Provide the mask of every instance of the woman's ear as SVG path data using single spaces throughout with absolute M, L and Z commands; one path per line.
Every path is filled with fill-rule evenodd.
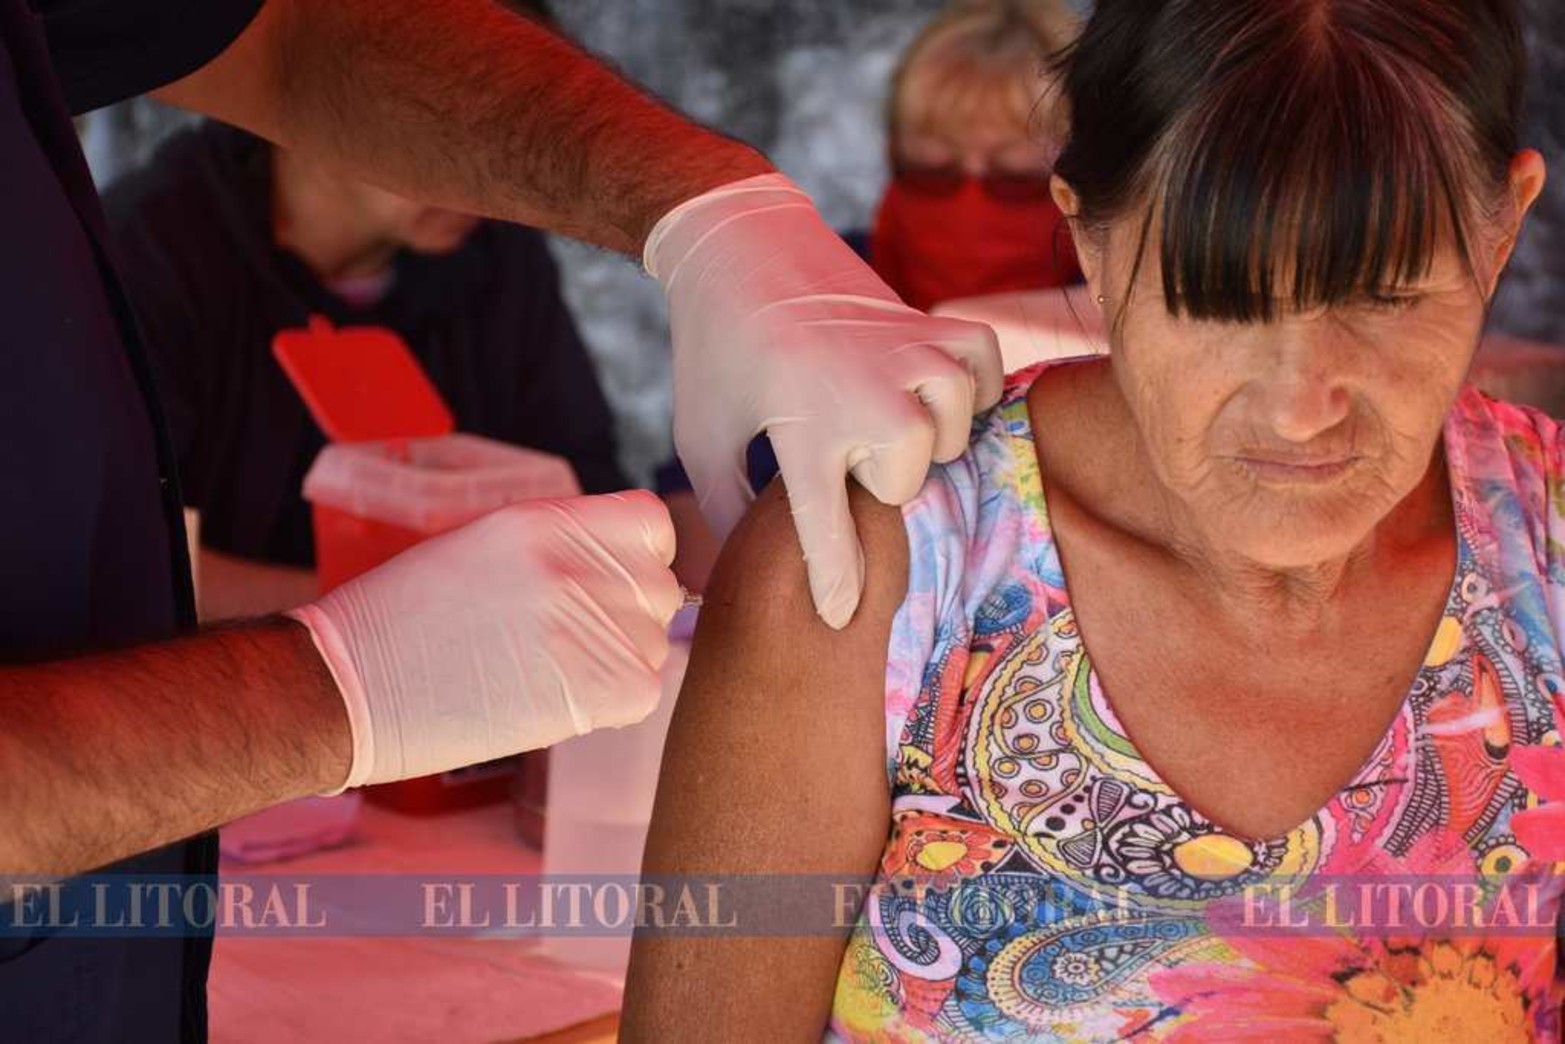
M 1538 151 L 1529 149 L 1518 153 L 1512 162 L 1509 173 L 1509 193 L 1511 206 L 1503 218 L 1502 235 L 1495 248 L 1489 291 L 1492 296 L 1500 275 L 1509 262 L 1529 212 L 1540 196 L 1547 180 L 1546 162 Z
M 1055 204 L 1066 218 L 1071 230 L 1078 261 L 1091 293 L 1095 296 L 1104 293 L 1100 287 L 1101 257 L 1096 246 L 1086 234 L 1080 220 L 1080 199 L 1071 185 L 1058 176 L 1050 176 L 1050 191 Z
M 1517 154 L 1512 163 L 1510 171 L 1510 185 L 1516 212 L 1516 219 L 1519 224 L 1540 197 L 1547 180 L 1547 167 L 1544 158 L 1537 150 L 1527 149 Z
M 1079 199 L 1074 189 L 1058 175 L 1050 177 L 1050 191 L 1055 203 L 1066 217 L 1074 222 L 1079 212 Z

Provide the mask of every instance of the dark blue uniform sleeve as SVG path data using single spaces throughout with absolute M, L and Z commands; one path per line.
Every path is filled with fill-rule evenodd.
M 32 0 L 42 22 L 53 62 L 71 111 L 78 114 L 165 86 L 203 67 L 235 40 L 255 17 L 265 0 Z

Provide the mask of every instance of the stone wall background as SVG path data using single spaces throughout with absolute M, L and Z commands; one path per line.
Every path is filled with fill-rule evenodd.
M 1524 144 L 1540 150 L 1550 167 L 1550 179 L 1531 218 L 1497 297 L 1491 321 L 1492 327 L 1515 336 L 1565 346 L 1565 3 L 1560 0 L 1520 0 L 1527 13 L 1528 44 L 1531 61 L 1528 108 Z
M 662 0 L 560 0 L 555 6 L 566 31 L 635 80 L 707 124 L 759 147 L 815 196 L 829 221 L 843 230 L 867 225 L 885 178 L 883 112 L 887 81 L 896 57 L 924 20 L 941 6 L 941 0 Z M 670 456 L 671 393 L 666 321 L 658 289 L 627 260 L 571 242 L 557 241 L 566 293 L 597 359 L 608 397 L 616 410 L 623 461 L 632 477 L 645 483 L 652 468 Z M 1528 10 L 1534 64 L 1528 138 L 1556 168 L 1554 181 L 1521 245 L 1496 305 L 1494 325 L 1512 334 L 1565 345 L 1565 4 L 1558 0 L 1520 0 Z M 100 182 L 145 159 L 157 139 L 188 117 L 143 101 L 96 113 L 85 122 L 84 143 Z

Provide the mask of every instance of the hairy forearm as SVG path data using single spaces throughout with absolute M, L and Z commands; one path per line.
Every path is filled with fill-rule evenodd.
M 278 802 L 327 790 L 346 778 L 352 745 L 345 709 L 306 629 L 289 620 L 210 632 L 173 642 L 124 652 L 37 665 L 0 667 L 0 873 L 62 875 L 85 871 L 199 832 Z
M 177 102 L 212 111 L 203 101 L 231 110 L 214 112 L 290 146 L 327 158 L 384 187 L 430 203 L 544 228 L 626 252 L 639 249 L 652 225 L 673 206 L 716 185 L 771 170 L 770 164 L 752 149 L 699 128 L 546 30 L 487 0 L 271 0 L 238 47 L 237 71 L 224 76 L 223 59 L 170 97 Z M 258 79 L 266 91 L 224 81 Z

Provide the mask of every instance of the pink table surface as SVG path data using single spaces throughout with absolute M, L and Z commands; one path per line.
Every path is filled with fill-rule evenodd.
M 218 1044 L 345 1044 L 350 1041 L 405 1042 L 481 1042 L 519 1040 L 561 1030 L 618 1011 L 622 984 L 613 978 L 569 968 L 542 956 L 535 941 L 486 937 L 241 937 L 219 930 L 209 982 L 211 1038 Z M 248 874 L 396 874 L 400 873 L 525 875 L 540 872 L 540 855 L 516 839 L 507 804 L 424 820 L 365 805 L 356 843 L 272 865 L 225 866 L 225 871 Z

